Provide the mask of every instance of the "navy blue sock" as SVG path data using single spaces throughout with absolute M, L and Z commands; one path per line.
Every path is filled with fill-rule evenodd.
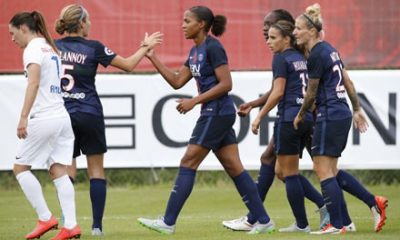
M 341 205 L 342 211 L 342 217 L 343 225 L 346 226 L 350 225 L 352 221 L 349 215 L 346 202 L 343 194 L 343 191 L 341 191 L 342 199 Z
M 302 185 L 304 192 L 304 196 L 311 201 L 317 205 L 318 209 L 319 209 L 324 206 L 324 201 L 321 193 L 311 184 L 307 178 L 299 174 L 299 179 Z
M 304 228 L 308 226 L 308 223 L 305 209 L 304 200 L 304 191 L 300 180 L 299 175 L 291 175 L 293 176 L 289 176 L 285 177 L 286 195 L 291 207 L 293 213 L 296 219 L 296 223 L 298 227 L 303 229 Z
M 356 197 L 368 205 L 369 208 L 373 207 L 376 203 L 375 202 L 375 197 L 355 178 L 350 174 L 345 171 L 341 170 L 339 170 L 336 176 L 336 178 L 340 187 L 347 192 Z
M 92 178 L 94 179 L 90 179 L 90 195 L 92 206 L 92 212 L 93 220 L 92 229 L 95 228 L 100 228 L 102 231 L 102 221 L 105 207 L 106 197 L 107 188 L 106 185 L 106 180 L 104 179 L 100 179 Z
M 270 165 L 266 164 L 262 164 L 260 168 L 259 173 L 256 184 L 258 192 L 262 202 L 264 202 L 264 201 L 269 190 L 274 180 L 275 175 L 274 168 L 274 164 Z M 254 224 L 257 220 L 250 212 L 247 215 L 248 221 L 250 224 Z
M 253 180 L 247 172 L 248 171 L 243 171 L 241 174 L 233 178 L 236 187 L 243 201 L 251 213 L 257 220 L 259 223 L 264 224 L 268 223 L 271 220 L 267 214 L 262 202 L 258 193 L 257 188 Z
M 321 186 L 322 192 L 327 209 L 330 215 L 330 221 L 331 223 L 335 228 L 340 229 L 343 227 L 342 214 L 341 204 L 342 202 L 342 197 L 341 190 L 339 186 L 335 177 L 334 177 L 326 179 L 320 182 Z
M 180 167 L 178 175 L 175 181 L 175 184 L 171 192 L 164 217 L 164 222 L 168 225 L 175 225 L 178 216 L 185 202 L 191 193 L 194 183 L 196 174 L 196 170 L 184 167 Z

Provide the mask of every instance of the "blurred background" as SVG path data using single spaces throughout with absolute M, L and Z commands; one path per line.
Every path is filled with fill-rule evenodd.
M 115 52 L 123 56 L 127 56 L 136 51 L 145 32 L 161 31 L 165 34 L 163 46 L 157 51 L 160 57 L 169 66 L 177 68 L 182 64 L 193 42 L 184 39 L 181 28 L 184 11 L 194 5 L 205 5 L 210 7 L 215 14 L 222 14 L 228 18 L 227 32 L 220 38 L 227 50 L 231 69 L 236 70 L 261 70 L 270 69 L 271 63 L 271 52 L 267 49 L 262 30 L 263 19 L 267 12 L 279 8 L 283 8 L 289 11 L 295 17 L 303 13 L 308 5 L 318 2 L 321 6 L 326 36 L 326 40 L 332 43 L 341 54 L 347 67 L 353 69 L 400 68 L 400 10 L 398 0 L 322 0 L 318 1 L 312 0 L 220 0 L 216 1 L 208 0 L 172 0 L 168 1 L 154 0 L 82 0 L 78 1 L 64 0 L 55 1 L 51 0 L 16 0 L 12 1 L 0 0 L 0 33 L 0 54 L 3 59 L 0 63 L 0 72 L 21 72 L 21 50 L 16 49 L 13 45 L 8 34 L 8 22 L 16 12 L 37 10 L 43 13 L 55 39 L 59 37 L 54 30 L 54 24 L 64 6 L 73 3 L 81 4 L 88 10 L 92 24 L 89 38 L 99 40 Z M 155 71 L 148 61 L 143 61 L 136 71 Z M 112 72 L 119 71 L 114 68 L 108 68 L 101 71 Z

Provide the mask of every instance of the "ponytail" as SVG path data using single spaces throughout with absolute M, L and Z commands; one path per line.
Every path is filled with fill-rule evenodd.
M 37 28 L 37 32 L 41 34 L 46 40 L 47 42 L 58 55 L 58 50 L 56 46 L 47 29 L 46 23 L 42 14 L 36 11 L 33 11 L 31 14 L 33 19 L 36 23 Z

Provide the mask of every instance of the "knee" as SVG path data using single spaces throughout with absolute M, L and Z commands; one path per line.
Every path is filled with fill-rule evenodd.
M 274 165 L 276 161 L 276 155 L 272 152 L 274 151 L 268 151 L 268 148 L 267 151 L 263 152 L 260 159 L 262 164 L 270 165 Z
M 333 177 L 334 175 L 331 169 L 314 164 L 314 170 L 320 181 L 322 181 L 329 178 Z
M 21 165 L 16 165 L 16 163 L 13 167 L 13 172 L 16 177 L 19 173 L 30 170 L 31 169 L 27 166 Z

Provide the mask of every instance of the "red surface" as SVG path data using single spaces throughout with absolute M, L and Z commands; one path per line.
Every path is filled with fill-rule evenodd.
M 299 0 L 221 0 L 217 1 L 205 0 L 173 0 L 169 1 L 155 0 L 91 0 L 72 1 L 34 0 L 27 1 L 19 0 L 12 1 L 6 0 L 0 0 L 0 54 L 3 59 L 0 63 L 0 72 L 20 72 L 22 68 L 22 50 L 18 49 L 11 41 L 8 32 L 8 22 L 16 12 L 37 10 L 43 13 L 54 38 L 60 37 L 54 31 L 54 24 L 63 6 L 75 2 L 81 4 L 89 11 L 92 23 L 92 27 L 89 38 L 99 40 L 115 52 L 125 57 L 135 52 L 145 32 L 160 31 L 164 33 L 164 43 L 156 49 L 160 58 L 170 67 L 177 68 L 186 60 L 186 56 L 192 44 L 192 40 L 185 40 L 181 30 L 183 12 L 190 7 L 199 4 L 209 6 L 217 14 L 224 14 L 228 19 L 227 32 L 222 36 L 221 40 L 227 51 L 231 70 L 261 70 L 270 69 L 271 61 L 271 54 L 267 48 L 262 33 L 263 16 L 269 11 L 278 8 L 284 8 L 290 11 L 295 17 L 304 12 L 305 8 L 317 1 Z M 326 39 L 334 45 L 340 52 L 348 68 L 400 68 L 400 9 L 398 0 L 320 0 L 326 33 Z M 137 71 L 155 71 L 146 58 L 137 66 Z M 120 72 L 116 68 L 110 67 L 100 71 L 113 72 Z

